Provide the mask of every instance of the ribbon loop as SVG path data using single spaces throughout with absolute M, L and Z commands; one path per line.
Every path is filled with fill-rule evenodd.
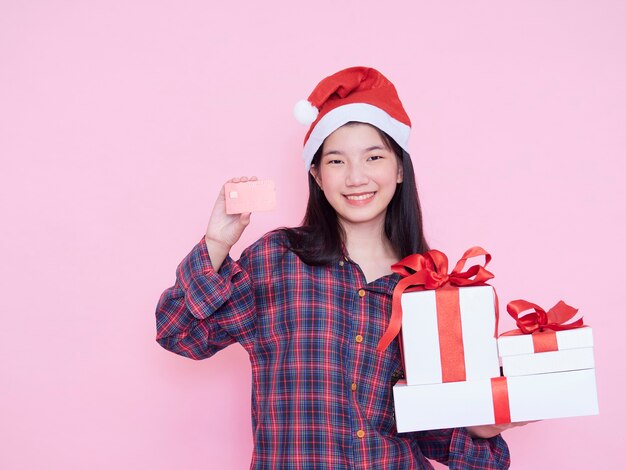
M 491 255 L 482 248 L 477 246 L 468 249 L 454 267 L 453 272 L 461 272 L 464 266 L 468 259 L 479 256 L 485 256 L 485 260 L 484 267 L 488 265 L 491 260 Z
M 574 317 L 579 310 L 570 306 L 561 300 L 553 307 L 546 312 L 545 310 L 536 304 L 522 299 L 518 299 L 510 302 L 507 306 L 508 313 L 514 318 L 519 329 L 518 331 L 523 334 L 533 334 L 547 330 L 558 331 L 584 327 L 583 317 L 571 323 L 565 323 Z M 531 310 L 531 312 L 524 315 L 522 313 Z M 506 333 L 515 334 L 515 331 Z

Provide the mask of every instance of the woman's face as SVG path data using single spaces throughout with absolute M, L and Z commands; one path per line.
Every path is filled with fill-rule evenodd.
M 383 224 L 387 208 L 396 190 L 396 185 L 402 181 L 402 169 L 399 159 L 373 126 L 361 123 L 352 123 L 341 127 L 327 137 L 323 145 L 319 167 L 311 166 L 311 173 L 324 193 L 326 198 L 336 212 L 341 224 Z

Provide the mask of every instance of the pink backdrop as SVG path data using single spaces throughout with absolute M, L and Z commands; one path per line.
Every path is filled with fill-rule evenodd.
M 426 2 L 316 1 L 313 9 L 298 2 L 225 2 L 181 1 L 60 0 L 0 3 L 1 286 L 0 373 L 0 467 L 8 469 L 127 468 L 248 468 L 251 449 L 249 367 L 244 349 L 234 345 L 208 361 L 194 362 L 163 351 L 155 342 L 154 310 L 161 291 L 173 283 L 176 265 L 202 236 L 219 186 L 227 178 L 244 173 L 276 179 L 280 200 L 277 212 L 253 215 L 253 223 L 234 254 L 270 228 L 298 223 L 304 211 L 306 175 L 298 155 L 305 129 L 293 120 L 290 109 L 324 76 L 349 65 L 370 65 L 379 68 L 396 84 L 414 124 L 412 147 L 430 244 L 455 256 L 477 243 L 492 251 L 496 286 L 504 302 L 521 296 L 550 307 L 560 297 L 580 308 L 595 331 L 600 416 L 547 421 L 506 432 L 515 468 L 618 468 L 625 463 L 621 434 L 625 315 L 619 306 L 624 256 L 624 149 L 626 145 L 626 5 L 623 1 Z

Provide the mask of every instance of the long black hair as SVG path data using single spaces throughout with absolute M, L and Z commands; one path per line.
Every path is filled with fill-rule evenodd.
M 309 196 L 306 210 L 301 227 L 283 228 L 289 243 L 289 249 L 296 253 L 308 265 L 323 265 L 339 261 L 344 255 L 345 234 L 338 221 L 337 214 L 324 195 L 311 173 L 308 174 Z M 391 137 L 379 129 L 374 127 L 379 133 L 384 142 L 391 148 L 401 161 L 403 172 L 403 181 L 397 184 L 395 192 L 387 208 L 384 227 L 385 233 L 398 255 L 402 258 L 413 253 L 424 253 L 428 248 L 423 231 L 422 215 L 411 158 Z M 321 160 L 323 144 L 313 157 L 312 164 L 318 167 Z

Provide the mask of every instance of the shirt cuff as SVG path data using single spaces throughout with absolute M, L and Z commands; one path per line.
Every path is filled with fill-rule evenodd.
M 466 428 L 455 428 L 452 433 L 449 452 L 449 467 L 458 469 L 473 468 L 498 469 L 508 469 L 510 465 L 510 456 L 508 446 L 500 434 L 496 436 L 488 439 L 478 438 L 472 438 L 469 432 Z M 475 465 L 479 462 L 482 462 L 484 466 L 473 466 L 467 467 L 468 464 Z
M 177 276 L 181 286 L 185 292 L 188 305 L 192 314 L 197 318 L 203 319 L 209 316 L 226 302 L 230 298 L 232 291 L 232 278 L 243 270 L 228 254 L 217 273 L 213 268 L 204 236 L 200 241 L 181 262 L 177 269 Z

